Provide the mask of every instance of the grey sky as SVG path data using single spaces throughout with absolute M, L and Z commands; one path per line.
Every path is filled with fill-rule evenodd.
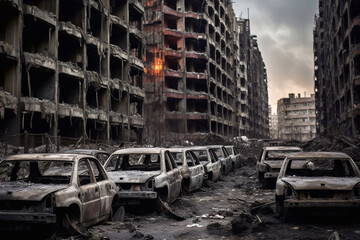
M 301 93 L 302 97 L 305 91 L 307 96 L 314 92 L 313 74 L 313 40 L 314 14 L 317 12 L 318 0 L 234 0 L 233 7 L 237 16 L 248 17 L 247 9 L 249 8 L 250 16 L 250 20 L 251 34 L 257 35 L 260 49 L 267 68 L 269 84 L 269 100 L 274 112 L 276 108 L 277 100 L 281 98 L 286 97 L 292 92 L 296 94 Z

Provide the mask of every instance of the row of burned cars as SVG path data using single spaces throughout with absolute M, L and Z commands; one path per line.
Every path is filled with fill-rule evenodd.
M 270 188 L 275 185 L 275 195 L 276 209 L 282 221 L 287 221 L 291 212 L 311 213 L 314 209 L 323 213 L 332 213 L 336 212 L 345 213 L 356 213 L 360 206 L 360 173 L 357 164 L 347 154 L 338 152 L 304 152 L 300 147 L 279 146 L 274 147 L 265 147 L 259 157 L 256 166 L 257 174 L 259 182 L 265 187 Z
M 124 215 L 124 205 L 144 205 L 157 211 L 163 202 L 171 202 L 177 199 L 184 192 L 190 192 L 201 188 L 205 181 L 217 181 L 222 176 L 242 166 L 241 158 L 238 149 L 232 146 L 213 145 L 215 146 L 159 148 L 129 148 L 116 151 L 109 156 L 106 152 L 89 150 L 74 150 L 62 153 L 44 154 L 20 154 L 7 157 L 0 162 L 0 229 L 7 232 L 37 228 L 45 235 L 59 233 L 67 235 L 80 234 L 87 235 L 87 227 L 106 220 L 120 221 Z

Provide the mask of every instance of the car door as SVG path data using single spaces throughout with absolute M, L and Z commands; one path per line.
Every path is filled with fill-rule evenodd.
M 196 157 L 196 155 L 190 151 L 187 151 L 186 154 L 190 172 L 191 179 L 190 182 L 190 189 L 197 189 L 201 187 L 202 186 L 204 171 L 204 169 L 202 165 L 198 160 Z M 191 167 L 189 164 L 191 161 Z
M 167 177 L 169 181 L 169 194 L 170 198 L 169 200 L 171 201 L 177 197 L 179 196 L 181 189 L 181 182 L 182 178 L 180 172 L 180 171 L 177 166 L 175 161 L 169 151 L 164 152 L 165 157 L 165 161 L 167 173 Z
M 79 160 L 77 172 L 78 179 L 78 183 L 80 190 L 80 197 L 82 204 L 82 222 L 85 223 L 96 219 L 99 217 L 100 209 L 100 193 L 98 184 L 97 184 L 87 158 Z
M 217 156 L 214 152 L 214 151 L 210 149 L 209 152 L 210 158 L 213 166 L 212 167 L 214 175 L 215 177 L 215 174 L 219 175 L 221 170 L 221 165 L 220 161 L 217 157 Z
M 101 217 L 110 213 L 113 197 L 113 193 L 111 190 L 111 185 L 104 172 L 99 162 L 94 159 L 90 159 L 89 161 L 95 177 L 95 179 L 99 187 L 100 199 L 100 209 L 99 216 Z

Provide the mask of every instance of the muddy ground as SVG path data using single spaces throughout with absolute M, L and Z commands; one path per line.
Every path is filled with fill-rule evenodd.
M 89 229 L 92 234 L 91 240 L 109 239 L 113 240 L 124 239 L 242 239 L 317 239 L 360 239 L 360 221 L 354 217 L 350 217 L 345 214 L 325 215 L 313 211 L 307 215 L 294 214 L 288 223 L 281 223 L 275 212 L 273 189 L 263 189 L 258 183 L 255 170 L 255 163 L 253 162 L 217 182 L 196 192 L 184 196 L 170 205 L 178 215 L 185 216 L 185 220 L 179 221 L 165 214 L 150 213 L 146 214 L 127 212 L 124 223 L 107 223 L 95 226 Z M 255 208 L 261 204 L 263 207 Z

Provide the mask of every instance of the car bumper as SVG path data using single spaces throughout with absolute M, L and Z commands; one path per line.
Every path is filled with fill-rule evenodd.
M 264 178 L 277 178 L 279 174 L 278 172 L 267 172 L 264 174 Z
M 24 212 L 18 212 L 4 211 L 0 211 L 0 221 L 5 222 L 19 222 L 40 223 L 56 223 L 56 215 L 54 214 L 48 213 L 44 213 Z
M 151 199 L 156 199 L 157 197 L 157 193 L 153 191 L 120 191 L 118 194 L 119 198 L 122 199 L 138 199 L 142 200 Z
M 360 207 L 360 199 L 358 200 L 296 200 L 290 199 L 284 201 L 284 207 L 293 208 L 304 208 L 317 207 L 315 208 L 321 207 L 319 208 L 324 207 L 324 208 L 329 207 L 349 207 L 353 208 L 356 207 Z

